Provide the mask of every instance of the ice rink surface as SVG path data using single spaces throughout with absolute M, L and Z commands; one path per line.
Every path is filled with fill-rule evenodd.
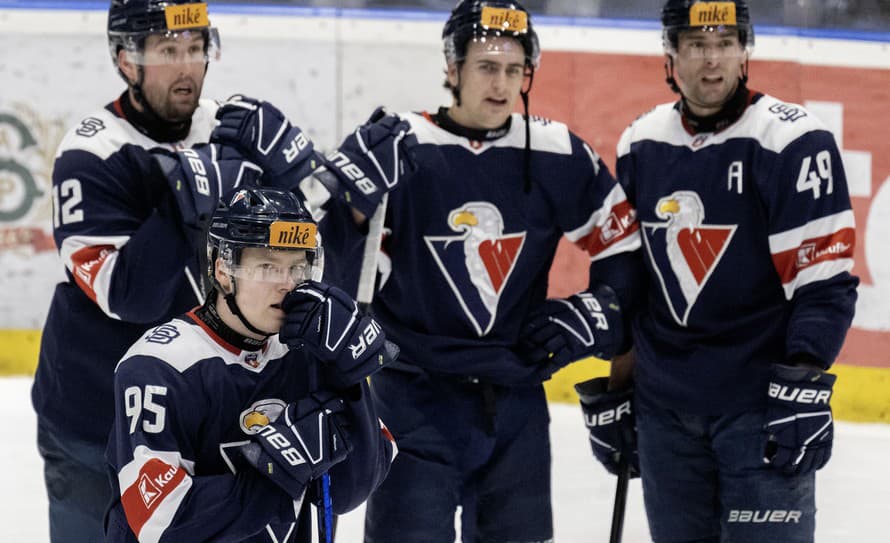
M 833 458 L 826 468 L 819 472 L 817 480 L 818 496 L 817 539 L 818 543 L 886 543 L 890 538 L 890 424 L 858 424 L 836 423 L 836 438 Z M 553 474 L 555 537 L 556 543 L 608 542 L 615 479 L 596 463 L 590 453 L 578 406 L 558 404 L 552 406 Z M 36 450 L 36 423 L 29 396 L 31 378 L 0 378 L 0 419 L 10 422 L 0 453 L 0 543 L 38 543 L 48 541 L 45 492 L 42 482 L 42 464 Z M 637 479 L 630 485 L 623 543 L 644 543 L 650 541 L 643 509 L 641 487 Z M 361 541 L 363 508 L 341 518 L 337 543 L 357 543 Z

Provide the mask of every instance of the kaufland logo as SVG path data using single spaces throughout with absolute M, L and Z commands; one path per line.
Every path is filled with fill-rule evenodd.
M 138 485 L 139 493 L 145 505 L 146 509 L 150 508 L 154 502 L 158 499 L 161 493 L 159 489 L 154 485 L 146 474 L 143 474 L 140 478 Z
M 805 267 L 813 263 L 815 252 L 815 243 L 809 243 L 803 245 L 798 249 L 796 266 L 799 268 Z
M 144 473 L 141 476 L 138 485 L 138 490 L 146 508 L 150 508 L 155 501 L 161 496 L 164 487 L 174 479 L 178 471 L 178 467 L 174 466 L 170 466 L 168 470 L 158 475 L 151 477 Z

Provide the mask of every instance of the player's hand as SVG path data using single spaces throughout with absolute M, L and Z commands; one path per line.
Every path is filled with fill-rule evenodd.
M 395 359 L 399 350 L 390 342 L 386 341 L 384 331 L 373 318 L 360 312 L 355 301 L 339 288 L 315 281 L 308 281 L 299 285 L 284 297 L 282 308 L 287 315 L 278 337 L 293 350 L 304 347 L 324 363 L 324 371 L 328 383 L 337 388 L 346 388 L 359 383 Z
M 833 419 L 830 401 L 836 376 L 814 368 L 773 364 L 769 383 L 764 434 L 764 462 L 789 475 L 806 474 L 822 468 L 831 458 L 833 435 Z
M 327 155 L 326 168 L 337 177 L 338 186 L 326 188 L 342 198 L 351 206 L 367 217 L 372 216 L 384 194 L 396 187 L 402 178 L 414 172 L 417 168 L 411 157 L 411 149 L 418 142 L 412 133 L 409 123 L 379 107 L 366 122 L 345 138 L 340 147 Z
M 326 391 L 317 391 L 310 396 L 288 405 L 278 419 L 261 428 L 252 438 L 251 443 L 241 446 L 239 450 L 245 461 L 274 482 L 296 500 L 301 498 L 308 483 L 323 474 L 336 464 L 344 460 L 352 449 L 346 429 L 348 425 L 345 401 Z
M 623 327 L 617 297 L 612 289 L 605 285 L 599 285 L 591 291 L 582 292 L 563 299 L 548 299 L 541 307 L 534 311 L 523 327 L 517 347 L 519 356 L 528 364 L 539 368 L 542 379 L 546 379 L 565 365 L 590 356 L 606 359 L 613 358 L 622 342 Z
M 631 477 L 638 477 L 640 472 L 633 402 L 633 392 L 631 388 L 619 391 L 608 391 L 608 377 L 599 377 L 575 385 L 575 389 L 578 393 L 593 453 L 597 459 L 610 473 L 618 475 L 619 467 L 623 456 L 627 458 Z
M 150 151 L 159 167 L 159 175 L 163 177 L 173 198 L 182 221 L 187 227 L 203 231 L 204 226 L 208 223 L 222 196 L 243 184 L 255 184 L 261 172 L 260 168 L 249 161 L 237 151 L 212 144 L 203 144 L 175 152 L 160 148 L 155 148 Z
M 216 114 L 219 124 L 211 133 L 210 142 L 234 147 L 261 167 L 264 173 L 263 185 L 292 191 L 297 186 L 298 182 L 323 164 L 324 158 L 315 151 L 313 143 L 300 128 L 293 126 L 284 114 L 270 103 L 239 95 L 234 95 L 221 105 Z

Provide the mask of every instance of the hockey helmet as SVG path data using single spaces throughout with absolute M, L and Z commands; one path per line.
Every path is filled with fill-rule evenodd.
M 107 34 L 109 50 L 115 67 L 119 69 L 118 62 L 118 51 L 123 49 L 129 52 L 131 61 L 136 64 L 142 65 L 155 63 L 206 62 L 219 59 L 221 51 L 218 30 L 210 25 L 206 3 L 190 0 L 112 0 L 109 9 Z M 159 55 L 148 59 L 144 52 L 145 41 L 148 36 L 154 34 L 164 35 L 171 38 L 186 37 L 198 31 L 204 38 L 203 51 L 190 52 L 186 58 L 179 58 L 174 55 Z
M 541 51 L 537 35 L 532 25 L 530 14 L 517 0 L 461 0 L 453 10 L 443 29 L 442 36 L 446 61 L 451 64 L 463 61 L 466 57 L 469 41 L 476 41 L 486 44 L 486 38 L 495 37 L 511 37 L 520 42 L 525 53 L 526 65 L 534 69 L 539 66 Z M 492 43 L 488 47 L 496 47 Z
M 214 277 L 215 261 L 220 258 L 225 272 L 233 277 L 262 281 L 281 282 L 290 279 L 297 283 L 307 280 L 320 280 L 323 273 L 323 255 L 316 224 L 310 213 L 292 192 L 266 188 L 251 188 L 236 191 L 225 201 L 220 203 L 212 218 L 207 241 L 208 267 L 211 281 L 221 291 Z M 306 265 L 298 268 L 280 269 L 270 266 L 257 269 L 248 269 L 240 266 L 242 250 L 249 247 L 263 248 L 273 251 L 305 251 Z
M 679 33 L 684 30 L 697 29 L 705 31 L 717 32 L 730 28 L 737 29 L 739 42 L 745 50 L 750 51 L 754 45 L 754 32 L 751 23 L 748 5 L 746 0 L 667 0 L 662 10 L 661 18 L 663 27 L 662 40 L 664 51 L 670 55 L 676 55 L 677 51 Z

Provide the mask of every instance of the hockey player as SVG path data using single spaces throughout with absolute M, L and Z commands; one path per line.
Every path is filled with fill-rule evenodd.
M 54 237 L 67 273 L 67 280 L 57 285 L 44 329 L 32 398 L 38 417 L 38 446 L 44 461 L 52 542 L 93 542 L 102 540 L 102 518 L 112 492 L 102 464 L 113 413 L 112 380 L 114 367 L 129 346 L 147 329 L 202 302 L 202 268 L 196 255 L 203 252 L 203 227 L 215 208 L 219 196 L 236 183 L 246 182 L 257 169 L 230 149 L 206 146 L 215 120 L 216 103 L 199 99 L 208 63 L 219 56 L 218 33 L 209 23 L 206 4 L 175 0 L 113 0 L 109 8 L 108 41 L 113 62 L 128 88 L 118 99 L 85 118 L 66 135 L 59 149 L 53 171 Z
M 321 277 L 321 255 L 315 223 L 293 193 L 269 189 L 242 189 L 214 214 L 208 244 L 214 289 L 203 306 L 147 331 L 129 350 L 115 371 L 115 418 L 107 456 L 114 474 L 115 500 L 107 521 L 107 542 L 180 542 L 231 541 L 312 542 L 308 503 L 317 498 L 310 482 L 329 471 L 333 511 L 342 514 L 360 505 L 385 476 L 397 449 L 376 415 L 365 378 L 392 359 L 393 351 L 376 321 L 358 313 L 355 302 L 339 289 L 311 279 Z
M 748 61 L 755 38 L 746 1 L 668 0 L 662 11 L 666 80 L 680 96 L 679 101 L 658 106 L 635 121 L 623 134 L 618 145 L 617 174 L 637 212 L 644 241 L 649 289 L 646 306 L 634 320 L 633 393 L 625 389 L 630 383 L 612 383 L 613 392 L 599 393 L 589 383 L 580 387 L 594 452 L 612 471 L 623 453 L 630 460 L 636 455 L 633 426 L 635 420 L 645 505 L 653 541 L 813 542 L 815 521 L 815 474 L 830 458 L 833 435 L 830 402 L 835 376 L 826 372 L 837 356 L 853 317 L 858 279 L 849 272 L 853 265 L 854 223 L 841 156 L 832 134 L 804 108 L 748 88 Z M 613 364 L 613 375 L 628 371 Z
M 550 490 L 549 418 L 542 382 L 563 365 L 590 355 L 610 358 L 623 342 L 618 300 L 627 294 L 624 276 L 610 276 L 611 262 L 630 258 L 640 243 L 625 195 L 594 151 L 561 123 L 511 113 L 520 95 L 526 98 L 541 52 L 528 12 L 513 0 L 466 1 L 457 4 L 443 30 L 448 86 L 454 95 L 452 105 L 432 113 L 389 114 L 379 125 L 406 123 L 411 131 L 409 157 L 378 144 L 378 164 L 389 172 L 383 181 L 366 179 L 378 166 L 351 162 L 337 154 L 327 157 L 342 186 L 329 188 L 366 216 L 372 215 L 384 191 L 390 188 L 381 260 L 387 277 L 373 303 L 373 313 L 402 352 L 399 361 L 372 377 L 372 393 L 379 413 L 392 430 L 401 450 L 387 478 L 369 500 L 364 539 L 370 542 L 415 541 L 453 543 L 455 510 L 460 506 L 463 541 L 549 541 L 553 536 Z M 559 239 L 564 235 L 588 252 L 592 263 L 589 290 L 562 300 L 546 300 L 547 277 Z M 363 128 L 347 138 L 340 150 L 370 148 L 375 132 Z M 350 182 L 348 172 L 363 183 Z

